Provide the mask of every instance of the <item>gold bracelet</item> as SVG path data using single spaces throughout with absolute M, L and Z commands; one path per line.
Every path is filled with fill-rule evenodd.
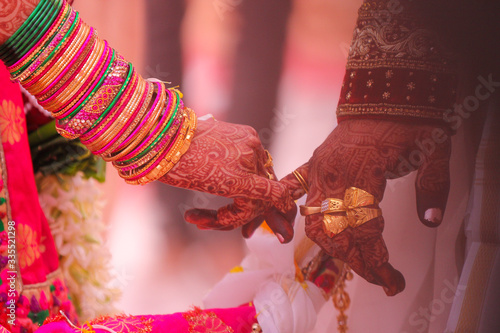
M 57 64 L 51 67 L 47 73 L 41 78 L 41 80 L 34 85 L 32 90 L 36 95 L 39 101 L 43 104 L 49 98 L 42 98 L 48 94 L 46 93 L 40 97 L 40 94 L 52 83 L 60 88 L 69 79 L 75 77 L 73 76 L 69 77 L 67 73 L 61 78 L 57 79 L 58 76 L 65 70 L 74 74 L 75 72 L 84 61 L 88 61 L 92 56 L 92 54 L 99 45 L 99 41 L 97 39 L 97 35 L 94 33 L 87 44 L 78 57 L 69 69 L 67 68 L 69 64 L 77 55 L 80 50 L 80 47 L 76 47 L 63 54 Z M 51 87 L 50 91 L 55 92 L 48 96 L 56 95 L 59 90 Z M 72 67 L 75 70 L 71 71 Z M 66 58 L 62 56 L 67 55 Z
M 54 111 L 54 116 L 59 117 L 66 113 L 87 91 L 85 87 L 93 82 L 93 77 L 90 77 L 91 72 L 94 71 L 94 78 L 100 71 L 96 67 L 105 50 L 104 43 L 103 41 L 99 40 L 96 44 L 89 57 L 85 62 L 83 66 L 71 79 L 71 83 L 66 87 L 48 103 L 44 106 L 47 110 Z
M 131 115 L 133 111 L 137 108 L 141 98 L 145 91 L 146 87 L 145 81 L 138 76 L 139 78 L 137 87 L 132 91 L 125 97 L 124 95 L 123 102 L 115 106 L 116 112 L 120 112 L 118 118 L 114 120 L 112 124 L 101 134 L 99 136 L 92 144 L 87 146 L 91 151 L 96 151 L 102 149 L 105 145 L 109 143 L 112 138 L 122 129 L 124 125 Z M 127 101 L 128 99 L 128 103 L 126 105 L 122 105 Z M 119 111 L 124 107 L 123 111 Z M 131 95 L 130 99 L 127 97 Z
M 149 173 L 143 177 L 136 180 L 130 180 L 126 179 L 125 181 L 130 184 L 137 185 L 144 185 L 151 182 L 156 180 L 162 177 L 166 174 L 177 164 L 180 159 L 188 150 L 194 135 L 197 125 L 197 118 L 194 112 L 190 108 L 185 108 L 189 115 L 188 122 L 189 122 L 188 127 L 186 131 L 187 132 L 183 140 L 179 140 L 179 141 L 175 143 L 182 143 L 179 149 L 176 144 L 176 151 L 169 152 L 168 156 L 164 159 Z
M 41 53 L 37 55 L 31 65 L 30 65 L 21 72 L 16 75 L 12 75 L 13 79 L 18 81 L 22 83 L 26 83 L 24 81 L 36 71 L 38 70 L 37 65 L 41 64 L 50 54 L 56 47 L 58 43 L 52 43 L 52 40 L 56 41 L 59 35 L 62 39 L 64 35 L 68 32 L 74 21 L 76 26 L 80 23 L 80 19 L 76 20 L 76 16 L 70 14 L 70 19 L 72 15 L 74 20 L 68 19 L 64 22 L 62 27 L 59 32 L 55 34 L 47 47 L 43 48 Z M 76 33 L 73 30 L 72 34 Z
M 142 154 L 144 150 L 145 150 L 160 136 L 162 132 L 168 124 L 168 120 L 173 116 L 176 105 L 177 99 L 173 99 L 169 110 L 165 110 L 161 113 L 164 115 L 166 114 L 164 123 L 160 123 L 164 116 L 160 117 L 154 127 L 149 134 L 150 134 L 146 141 L 139 142 L 135 147 L 140 144 L 142 146 L 140 150 L 135 152 L 137 155 Z M 120 162 L 116 162 L 120 165 L 124 165 Z
M 57 102 L 56 98 L 61 96 L 54 96 L 54 100 L 51 100 L 51 105 L 46 106 L 46 110 L 52 111 L 53 117 L 64 117 L 71 108 L 86 94 L 90 93 L 89 89 L 92 84 L 97 79 L 99 74 L 102 69 L 103 63 L 97 68 L 97 62 L 101 57 L 103 52 L 106 52 L 103 42 L 96 44 L 96 50 L 95 54 L 92 54 L 89 59 L 90 63 L 85 64 L 84 67 L 75 75 L 87 75 L 86 79 L 80 87 L 76 87 L 75 91 L 70 91 L 66 94 L 66 89 L 63 90 L 63 98 L 66 98 Z M 94 72 L 93 77 L 88 73 L 93 70 Z M 70 84 L 74 82 L 71 78 L 72 82 Z M 72 92 L 74 96 L 71 96 Z M 66 95 L 71 97 L 65 97 Z
M 124 81 L 128 73 L 129 67 L 129 64 L 118 54 L 111 67 L 110 72 L 107 76 L 103 84 L 78 113 L 69 119 L 63 120 L 65 119 L 58 120 L 57 126 L 56 126 L 58 133 L 67 138 L 74 139 L 84 134 L 94 123 L 105 110 L 118 93 L 122 85 L 106 83 L 106 80 L 115 81 Z
M 116 103 L 107 114 L 101 119 L 99 124 L 88 132 L 80 137 L 81 142 L 85 145 L 93 144 L 93 141 L 98 139 L 97 137 L 102 130 L 111 122 L 118 111 Z M 137 72 L 133 68 L 132 76 L 127 86 L 124 90 L 122 94 L 118 99 L 117 103 L 122 103 L 124 99 L 134 92 L 134 90 L 131 90 L 131 87 L 138 87 L 138 76 Z
M 78 58 L 75 62 L 61 78 L 51 87 L 49 91 L 45 92 L 42 96 L 37 96 L 38 100 L 42 102 L 48 99 L 52 96 L 57 93 L 60 88 L 68 82 L 68 80 L 72 78 L 76 70 L 79 69 L 83 62 L 90 57 L 91 52 L 93 51 L 97 42 L 97 35 L 93 35 L 91 40 Z
M 70 12 L 70 7 L 65 5 L 64 11 L 59 19 L 56 24 L 54 24 L 52 28 L 45 36 L 46 38 L 40 42 L 38 47 L 31 52 L 31 53 L 25 60 L 18 64 L 8 68 L 11 73 L 16 72 L 27 64 L 31 62 L 31 60 L 38 57 L 43 50 L 44 45 L 50 40 L 59 29 L 61 29 L 67 19 Z
M 72 44 L 68 45 L 68 49 L 64 53 L 68 52 L 71 57 L 74 57 L 78 51 L 80 46 L 82 45 L 90 32 L 90 29 L 81 29 L 78 33 L 74 40 Z M 53 56 L 53 60 L 48 62 L 49 68 L 45 74 L 41 77 L 48 75 L 52 76 L 54 72 L 62 71 L 63 69 L 60 57 L 62 57 L 58 52 Z M 31 86 L 27 89 L 31 92 L 30 93 L 36 96 L 46 88 L 49 84 L 43 84 L 46 82 L 41 79 L 37 78 L 37 82 L 36 82 Z M 50 111 L 50 104 L 47 102 L 40 102 L 41 106 Z M 66 91 L 70 86 L 63 90 Z M 71 83 L 74 84 L 74 79 Z
M 141 120 L 142 120 L 145 113 L 150 105 L 152 101 L 151 101 L 154 91 L 154 84 L 146 80 L 147 88 L 147 94 L 141 107 L 137 114 L 134 118 L 132 122 L 117 140 L 108 148 L 100 154 L 102 158 L 106 161 L 106 157 L 114 151 L 116 147 L 118 147 L 131 133 L 131 132 L 135 130 Z
M 161 139 L 157 143 L 156 147 L 151 148 L 151 150 L 143 156 L 136 160 L 127 164 L 118 164 L 118 162 L 112 163 L 117 169 L 122 170 L 128 168 L 130 164 L 137 165 L 136 169 L 139 169 L 143 166 L 152 161 L 154 157 L 160 155 L 168 148 L 170 144 L 175 138 L 177 133 L 180 129 L 179 127 L 181 123 L 180 119 L 184 117 L 184 113 L 179 112 L 175 117 L 176 118 L 168 130 Z M 178 124 L 174 124 L 177 120 Z M 164 139 L 168 141 L 163 142 Z M 160 149 L 154 149 L 158 147 Z
M 158 102 L 155 107 L 152 111 L 150 117 L 146 121 L 144 125 L 142 130 L 138 132 L 137 136 L 130 141 L 121 151 L 112 153 L 113 154 L 103 157 L 107 161 L 115 161 L 125 156 L 137 147 L 141 142 L 149 133 L 154 127 L 161 115 L 164 105 L 166 93 L 163 83 L 161 83 L 162 88 L 161 90 L 161 94 L 158 98 Z
M 138 175 L 142 173 L 153 165 L 157 161 L 161 154 L 157 154 L 156 158 L 153 158 L 145 164 L 134 169 L 130 169 L 122 170 L 122 167 L 115 162 L 113 162 L 113 166 L 117 168 L 121 177 L 125 179 L 129 179 L 134 178 Z M 180 128 L 178 128 L 178 134 L 176 134 L 175 140 L 165 158 L 172 152 L 177 150 L 179 145 L 182 141 L 189 126 L 189 120 L 188 115 L 184 110 L 180 110 L 181 118 L 184 118 L 181 124 L 182 124 Z
M 46 62 L 50 54 L 57 48 L 58 44 L 50 45 L 44 49 L 44 50 L 40 55 L 27 69 L 18 75 L 13 78 L 17 80 L 23 85 L 26 85 L 34 79 L 41 72 L 49 65 L 55 60 L 54 56 Z M 75 21 L 75 27 L 79 27 L 82 23 L 81 19 L 78 16 L 78 19 L 72 21 L 70 20 L 66 21 L 65 25 L 59 34 L 62 39 Z M 66 43 L 74 37 L 71 36 L 77 36 L 79 29 L 74 29 L 66 39 L 60 42 L 60 49 L 64 48 Z M 45 62 L 46 61 L 44 65 L 40 65 Z

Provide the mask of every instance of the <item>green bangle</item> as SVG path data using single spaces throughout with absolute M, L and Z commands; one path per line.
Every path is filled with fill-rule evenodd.
M 105 78 L 107 77 L 115 59 L 115 51 L 116 50 L 112 49 L 112 57 L 110 62 L 106 70 L 104 75 L 102 76 L 97 84 L 91 92 L 86 98 L 72 113 L 67 116 L 63 118 L 61 118 L 61 122 L 62 121 L 68 120 L 74 116 L 85 106 L 89 99 L 93 97 L 93 96 L 96 92 L 101 86 Z
M 30 41 L 29 39 L 24 43 L 20 43 L 20 47 L 15 49 L 11 54 L 6 57 L 6 62 L 9 66 L 15 63 L 31 49 L 34 47 L 39 40 L 47 31 L 52 26 L 60 11 L 61 5 L 62 7 L 62 2 L 59 2 L 58 6 L 53 6 L 51 11 L 44 16 L 41 23 L 42 27 L 37 29 L 37 32 L 34 32 Z
M 53 25 L 59 14 L 63 3 L 59 1 L 58 5 L 53 6 L 53 10 L 48 13 L 43 19 L 40 23 L 42 28 L 38 28 L 33 34 L 33 36 L 31 39 L 26 41 L 25 45 L 21 45 L 20 49 L 13 52 L 12 58 L 14 58 L 15 52 L 21 56 L 17 59 L 13 59 L 14 61 L 13 63 L 30 51 L 47 32 Z
M 49 38 L 46 42 L 35 55 L 31 58 L 33 61 L 29 61 L 18 70 L 15 70 L 17 71 L 10 73 L 15 76 L 16 76 L 21 73 L 32 64 L 35 59 L 37 59 L 40 54 L 45 50 L 52 41 L 55 36 L 57 35 L 64 25 L 64 23 L 68 20 L 72 13 L 71 11 L 68 11 L 65 17 L 60 25 L 56 30 L 51 38 Z
M 76 22 L 78 21 L 79 13 L 77 12 L 75 16 L 75 18 L 70 27 L 63 38 L 59 42 L 54 49 L 47 57 L 38 67 L 35 71 L 28 76 L 25 80 L 28 80 L 34 76 L 38 70 L 44 66 L 53 56 L 64 43 L 67 38 L 75 29 Z
M 84 134 L 85 135 L 98 125 L 102 120 L 110 111 L 114 106 L 118 100 L 129 83 L 133 72 L 133 66 L 130 62 L 129 65 L 129 71 L 127 75 L 126 79 L 124 83 L 120 89 L 117 94 L 106 109 Z
M 4 44 L 0 46 L 0 57 L 4 56 L 5 52 L 11 51 L 12 47 L 17 44 L 19 38 L 23 38 L 25 35 L 25 30 L 29 28 L 34 20 L 36 20 L 41 14 L 45 12 L 46 8 L 49 4 L 49 0 L 41 0 L 39 4 L 35 8 L 31 14 L 21 26 Z
M 143 151 L 137 155 L 127 160 L 123 161 L 122 160 L 119 164 L 121 165 L 130 163 L 135 161 L 148 153 L 164 135 L 168 130 L 170 127 L 178 111 L 178 107 L 181 99 L 177 92 L 174 93 L 177 95 L 177 102 L 175 108 L 171 117 L 169 121 L 165 127 L 156 139 Z

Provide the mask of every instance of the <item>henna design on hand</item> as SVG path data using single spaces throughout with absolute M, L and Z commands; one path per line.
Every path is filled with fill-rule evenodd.
M 234 203 L 220 208 L 216 211 L 198 209 L 187 211 L 185 217 L 188 222 L 195 223 L 201 228 L 225 230 L 230 230 L 251 222 L 253 225 L 262 223 L 264 215 L 282 242 L 289 242 L 293 236 L 292 222 L 296 212 L 296 207 L 286 186 L 277 181 L 268 179 L 268 173 L 274 175 L 272 167 L 266 165 L 268 157 L 254 129 L 248 126 L 231 124 L 210 119 L 199 123 L 197 131 L 189 149 L 174 168 L 160 180 L 165 183 L 174 186 L 234 198 Z M 250 232 L 243 232 L 247 237 Z
M 9 37 L 13 35 L 15 31 L 19 29 L 23 23 L 33 11 L 35 7 L 36 7 L 40 0 L 0 0 L 0 45 L 7 41 Z
M 427 210 L 437 210 L 444 213 L 449 189 L 449 160 L 451 148 L 450 138 L 442 128 L 429 125 L 413 125 L 402 122 L 364 119 L 343 121 L 332 132 L 322 145 L 317 148 L 309 162 L 297 169 L 307 181 L 310 189 L 307 199 L 307 206 L 321 206 L 321 202 L 327 198 L 338 198 L 343 199 L 345 190 L 352 186 L 360 188 L 372 194 L 380 202 L 383 198 L 387 179 L 402 177 L 413 170 L 419 170 L 416 180 L 417 202 L 417 210 L 421 221 L 427 226 L 437 226 L 443 217 L 430 221 L 427 217 Z M 353 270 L 368 281 L 383 286 L 387 295 L 395 295 L 404 289 L 406 283 L 401 273 L 392 267 L 388 261 L 389 256 L 382 234 L 384 223 L 383 217 L 376 218 L 356 228 L 348 228 L 331 238 L 323 231 L 323 214 L 306 216 L 306 234 L 330 255 L 348 263 Z M 294 200 L 305 194 L 296 178 L 291 174 L 280 181 L 289 187 Z

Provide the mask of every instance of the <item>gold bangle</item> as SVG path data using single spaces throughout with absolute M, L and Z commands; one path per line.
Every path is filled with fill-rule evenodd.
M 54 117 L 62 117 L 86 94 L 91 93 L 90 87 L 99 77 L 105 64 L 105 60 L 98 64 L 99 59 L 108 55 L 110 51 L 105 48 L 104 42 L 99 41 L 95 48 L 96 52 L 89 57 L 88 61 L 75 76 L 74 80 L 81 80 L 80 86 L 74 88 L 74 95 L 71 97 L 71 91 L 66 95 L 66 89 L 64 89 L 62 97 L 60 105 L 54 104 L 54 108 L 57 108 L 57 111 L 52 113 Z M 91 77 L 90 73 L 91 71 L 95 71 Z M 57 103 L 54 100 L 53 103 Z
M 151 167 L 151 165 L 155 163 L 158 159 L 161 154 L 157 154 L 156 158 L 149 159 L 151 160 L 145 164 L 134 169 L 123 171 L 120 165 L 117 165 L 116 162 L 113 162 L 113 166 L 114 166 L 119 170 L 119 174 L 122 178 L 127 179 L 135 178 L 139 174 Z M 183 110 L 181 110 L 181 117 L 185 118 L 180 128 L 178 128 L 178 134 L 176 134 L 175 141 L 167 154 L 164 159 L 172 153 L 177 151 L 179 146 L 182 141 L 189 126 L 189 121 L 188 114 Z
M 71 118 L 66 120 L 59 120 L 58 123 L 57 129 L 60 134 L 67 138 L 74 139 L 83 135 L 93 125 L 96 120 L 104 111 L 118 93 L 122 85 L 120 84 L 111 85 L 105 81 L 109 79 L 112 80 L 124 81 L 129 69 L 129 65 L 119 54 L 117 57 L 111 65 L 110 71 L 103 84 L 78 113 Z M 110 48 L 108 52 L 112 52 Z
M 13 79 L 18 81 L 22 83 L 30 76 L 39 69 L 36 64 L 41 64 L 50 54 L 54 50 L 57 45 L 56 44 L 52 45 L 50 44 L 43 49 L 41 54 L 36 57 L 30 66 L 29 66 L 23 71 L 16 75 L 13 75 Z M 64 22 L 62 27 L 60 31 L 53 36 L 52 40 L 56 40 L 58 35 L 62 37 L 68 32 L 76 17 L 74 17 L 73 20 L 68 19 Z M 74 24 L 78 25 L 80 21 L 79 17 Z M 74 31 L 71 33 L 75 33 Z
M 162 142 L 162 146 L 157 150 L 154 149 L 154 147 L 147 153 L 143 156 L 137 160 L 125 165 L 116 163 L 112 164 L 118 169 L 121 170 L 127 168 L 131 164 L 137 165 L 137 169 L 140 169 L 144 165 L 152 161 L 154 157 L 159 155 L 163 152 L 168 148 L 171 141 L 175 138 L 176 134 L 179 130 L 180 123 L 180 118 L 184 117 L 184 113 L 175 115 L 179 123 L 178 125 L 171 125 L 164 137 L 169 137 L 168 141 L 164 142 L 160 139 L 158 143 Z
M 69 79 L 73 77 L 75 72 L 80 66 L 84 61 L 90 57 L 90 53 L 95 49 L 96 43 L 98 43 L 97 39 L 97 35 L 93 35 L 91 40 L 78 58 L 73 65 L 51 88 L 41 96 L 37 96 L 38 100 L 42 102 L 46 100 L 58 92 L 61 87 L 68 82 Z
M 15 78 L 24 85 L 28 84 L 37 77 L 38 73 L 42 72 L 48 66 L 55 60 L 55 53 L 50 60 L 48 59 L 49 55 L 55 50 L 58 45 L 55 45 L 49 45 L 35 61 L 28 68 Z M 75 23 L 75 27 L 79 27 L 78 28 L 70 32 L 70 35 L 67 36 L 66 40 L 62 41 L 59 49 L 64 49 L 66 44 L 70 40 L 75 36 L 78 36 L 80 24 L 84 24 L 79 17 L 77 20 L 73 21 L 68 20 L 66 25 L 63 29 L 59 34 L 62 38 L 69 30 L 74 21 Z M 41 64 L 46 61 L 45 65 L 41 65 Z
M 53 26 L 51 30 L 46 34 L 46 38 L 40 42 L 39 46 L 34 50 L 31 53 L 26 59 L 17 65 L 8 68 L 10 72 L 15 72 L 26 65 L 26 64 L 30 63 L 32 59 L 37 58 L 43 50 L 44 45 L 54 36 L 58 29 L 61 29 L 65 21 L 70 10 L 69 6 L 65 6 L 64 11 L 58 21 Z
M 141 98 L 144 93 L 146 86 L 145 81 L 139 77 L 138 84 L 134 91 L 131 91 L 126 97 L 124 96 L 123 102 L 115 106 L 116 112 L 120 112 L 120 114 L 106 130 L 90 145 L 87 147 L 92 151 L 96 151 L 101 149 L 121 130 L 133 111 L 137 108 Z M 122 105 L 128 100 L 129 95 L 131 95 L 130 99 L 126 105 Z M 119 111 L 123 107 L 123 111 Z
M 93 141 L 98 139 L 97 137 L 102 130 L 110 123 L 118 111 L 116 107 L 118 105 L 114 105 L 112 109 L 108 113 L 108 114 L 103 117 L 98 125 L 90 131 L 84 135 L 80 137 L 82 143 L 85 145 L 93 144 L 92 140 Z M 137 87 L 138 83 L 138 75 L 134 68 L 133 70 L 132 76 L 127 86 L 118 100 L 118 103 L 122 103 L 123 99 L 131 95 L 134 91 L 129 88 L 135 86 Z
M 71 79 L 69 85 L 53 98 L 50 102 L 45 105 L 46 109 L 54 112 L 54 117 L 60 117 L 70 109 L 87 91 L 85 87 L 93 82 L 93 77 L 90 77 L 90 73 L 95 70 L 94 76 L 98 74 L 99 70 L 96 68 L 98 60 L 99 60 L 105 50 L 103 42 L 99 40 L 96 44 L 89 57 L 82 67 Z
M 141 149 L 139 151 L 135 151 L 138 156 L 140 154 L 150 146 L 159 136 L 163 130 L 164 130 L 168 123 L 168 120 L 167 120 L 162 123 L 160 123 L 162 118 L 159 118 L 157 123 L 155 123 L 154 129 L 153 129 L 149 132 L 150 136 L 148 137 L 146 141 L 138 141 L 139 143 L 133 147 L 137 147 L 138 144 L 142 145 Z M 163 114 L 167 113 L 165 119 L 169 119 L 172 117 L 174 112 L 177 100 L 173 99 L 170 109 L 168 110 L 165 109 L 162 113 Z M 155 131 L 155 130 L 158 125 L 160 127 Z M 118 163 L 123 166 L 120 162 L 116 162 Z M 166 101 L 164 101 L 165 105 Z M 134 144 L 132 143 L 130 146 Z
M 82 29 L 82 33 L 77 36 L 74 41 L 74 44 L 69 45 L 68 49 L 64 53 L 68 52 L 71 57 L 75 56 L 78 50 L 88 36 L 87 31 L 89 34 L 90 30 Z M 55 73 L 60 71 L 64 68 L 60 62 L 59 56 L 63 57 L 58 52 L 54 56 L 55 63 L 52 66 L 52 62 L 49 61 L 51 67 L 49 69 L 43 76 L 49 75 L 51 76 Z M 49 82 L 45 83 L 45 81 L 42 82 L 41 77 L 40 80 L 29 87 L 29 91 L 36 96 L 41 92 L 48 86 Z M 53 108 L 54 101 L 46 102 L 41 101 L 40 105 L 51 112 Z M 72 80 L 71 84 L 62 91 L 63 93 L 75 85 L 75 80 Z M 54 96 L 55 103 L 62 105 L 57 100 L 58 96 Z
M 162 87 L 158 102 L 155 106 L 150 117 L 149 117 L 144 125 L 142 130 L 138 132 L 137 136 L 130 141 L 121 151 L 112 153 L 111 155 L 105 156 L 106 161 L 115 161 L 125 156 L 139 145 L 143 139 L 147 136 L 158 120 L 161 115 L 164 105 L 166 93 L 163 83 L 160 83 Z
M 60 65 L 54 66 L 47 73 L 47 80 L 41 81 L 34 92 L 41 104 L 47 103 L 48 98 L 42 98 L 46 96 L 57 98 L 57 94 L 65 91 L 69 84 L 62 91 L 60 88 L 65 82 L 72 83 L 67 80 L 73 80 L 77 69 L 81 70 L 85 64 L 85 62 L 82 67 L 78 67 L 85 61 L 88 61 L 92 58 L 94 50 L 99 47 L 99 42 L 96 35 L 94 34 L 88 44 L 69 69 L 67 68 L 72 58 L 74 58 L 80 49 L 78 48 L 67 55 L 71 58 L 65 58 L 60 60 Z M 50 88 L 51 95 L 45 92 L 43 96 L 39 96 L 52 82 L 55 85 Z M 68 70 L 63 77 L 58 79 L 56 78 L 66 69 Z M 74 75 L 68 76 L 68 71 Z M 56 90 L 55 87 L 59 87 Z
M 68 48 L 68 50 L 61 54 L 57 62 L 41 77 L 39 81 L 34 84 L 31 88 L 34 94 L 38 95 L 41 92 L 63 72 L 67 67 L 70 61 L 74 59 L 83 46 L 86 39 L 91 38 L 90 39 L 84 50 L 81 53 L 79 58 L 81 58 L 82 54 L 86 54 L 85 50 L 89 49 L 89 45 L 95 46 L 97 34 L 94 31 L 90 37 L 89 34 L 83 36 L 82 42 L 73 44 Z M 59 57 L 59 54 L 55 55 Z
M 138 185 L 143 185 L 156 180 L 162 177 L 166 174 L 177 164 L 180 159 L 188 150 L 194 135 L 197 125 L 197 118 L 194 112 L 190 108 L 185 108 L 189 115 L 187 132 L 183 140 L 179 140 L 178 143 L 183 143 L 179 148 L 175 147 L 177 151 L 172 151 L 172 154 L 169 152 L 168 156 L 164 159 L 148 174 L 141 178 L 137 180 L 130 180 L 126 179 L 125 181 L 130 184 Z
M 103 159 L 107 161 L 106 157 L 114 151 L 116 147 L 117 147 L 130 135 L 133 130 L 135 130 L 139 123 L 142 119 L 151 102 L 152 97 L 154 92 L 154 84 L 146 80 L 147 90 L 147 95 L 144 100 L 144 101 L 132 122 L 117 140 L 108 148 L 100 154 Z

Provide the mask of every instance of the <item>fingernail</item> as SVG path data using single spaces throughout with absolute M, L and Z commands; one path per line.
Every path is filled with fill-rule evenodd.
M 284 237 L 279 233 L 274 234 L 276 235 L 280 242 L 280 243 L 284 243 L 285 241 Z
M 424 216 L 425 220 L 426 220 L 435 224 L 440 224 L 443 218 L 441 209 L 437 208 L 431 208 L 427 210 L 426 209 Z

